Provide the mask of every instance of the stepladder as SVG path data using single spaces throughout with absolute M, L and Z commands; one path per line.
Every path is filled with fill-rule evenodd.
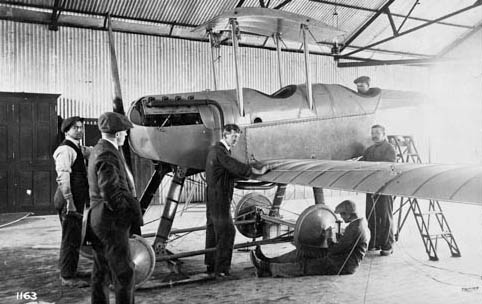
M 394 197 L 394 201 L 399 201 L 399 207 L 394 211 L 394 215 L 398 215 L 397 226 L 395 238 L 398 241 L 400 237 L 400 233 L 405 224 L 408 217 L 412 214 L 424 245 L 427 254 L 430 260 L 435 261 L 439 260 L 437 252 L 439 241 L 446 243 L 450 252 L 452 257 L 460 257 L 461 253 L 442 209 L 440 202 L 435 200 L 419 200 L 416 198 Z M 394 146 L 397 156 L 397 162 L 416 163 L 423 163 L 415 144 L 413 137 L 408 135 L 388 135 L 387 139 Z

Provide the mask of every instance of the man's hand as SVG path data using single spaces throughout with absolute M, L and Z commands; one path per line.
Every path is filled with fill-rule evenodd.
M 262 175 L 266 173 L 267 172 L 272 169 L 272 165 L 269 164 L 264 166 L 260 169 L 256 169 L 255 167 L 252 167 L 252 173 L 258 175 Z
M 66 208 L 67 213 L 74 212 L 72 213 L 77 212 L 77 210 L 74 203 L 72 199 L 68 199 L 67 201 Z
M 65 208 L 66 209 L 65 216 L 69 216 L 74 217 L 81 219 L 83 216 L 82 214 L 78 212 L 72 199 L 68 199 Z

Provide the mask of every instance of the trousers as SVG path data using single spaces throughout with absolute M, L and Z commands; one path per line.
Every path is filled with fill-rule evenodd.
M 226 214 L 214 214 L 208 209 L 206 214 L 207 216 L 206 243 L 205 242 L 206 248 L 216 248 L 215 252 L 209 252 L 205 254 L 205 262 L 208 272 L 213 272 L 218 273 L 230 271 L 235 235 L 235 229 L 232 217 L 230 213 L 226 211 Z
M 82 219 L 72 215 L 66 215 L 65 208 L 59 212 L 59 216 L 61 224 L 62 233 L 59 262 L 60 274 L 62 278 L 67 279 L 75 277 L 78 265 L 81 242 Z
M 393 200 L 391 196 L 383 195 L 375 195 L 367 194 L 366 201 L 366 217 L 368 221 L 368 226 L 371 233 L 371 240 L 370 238 L 369 248 L 379 248 L 383 250 L 391 250 L 394 242 L 393 221 Z
M 113 221 L 105 223 L 101 223 L 96 226 L 91 224 L 91 231 L 89 231 L 89 240 L 91 241 L 93 249 L 93 256 L 94 262 L 92 276 L 92 295 L 91 300 L 93 304 L 100 304 L 109 303 L 109 293 L 108 286 L 111 279 L 114 286 L 115 295 L 117 304 L 130 304 L 134 303 L 134 264 L 131 259 L 129 243 L 129 234 L 130 226 L 124 227 Z

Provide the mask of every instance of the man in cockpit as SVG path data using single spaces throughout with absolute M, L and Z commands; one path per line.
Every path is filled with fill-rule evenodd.
M 270 276 L 275 277 L 291 277 L 309 275 L 335 275 L 352 274 L 356 271 L 368 248 L 368 244 L 370 237 L 370 233 L 366 219 L 358 216 L 355 203 L 350 200 L 345 200 L 338 205 L 335 210 L 341 217 L 348 224 L 343 235 L 338 242 L 329 247 L 327 255 L 323 257 L 311 258 L 300 258 L 300 255 L 296 254 L 296 250 L 274 258 L 267 258 L 261 251 L 259 247 L 249 253 L 252 262 L 256 269 L 257 276 L 260 277 Z
M 358 93 L 363 94 L 369 94 L 370 86 L 370 78 L 367 76 L 360 76 L 354 80 L 354 84 L 358 87 L 357 88 Z

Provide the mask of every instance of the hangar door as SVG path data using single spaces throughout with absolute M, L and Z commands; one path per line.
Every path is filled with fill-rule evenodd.
M 56 107 L 58 95 L 50 94 L 18 93 L 0 92 L 0 213 L 30 211 L 38 213 L 50 213 L 55 210 L 52 206 L 53 195 L 56 187 L 55 180 L 56 176 L 52 154 L 57 142 L 57 120 Z

